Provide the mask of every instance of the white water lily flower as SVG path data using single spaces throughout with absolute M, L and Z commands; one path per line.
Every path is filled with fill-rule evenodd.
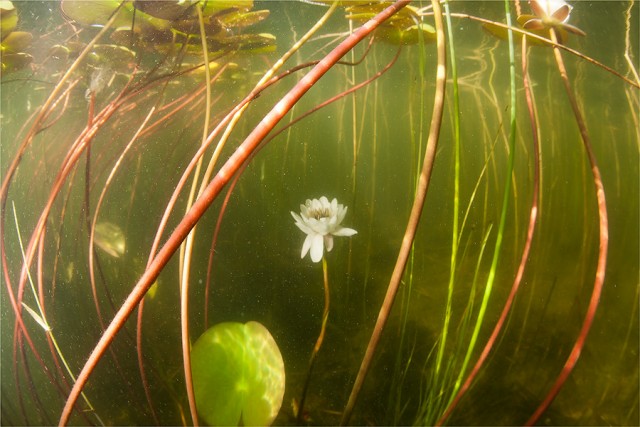
M 319 199 L 307 199 L 304 205 L 300 205 L 301 215 L 291 212 L 296 224 L 307 236 L 303 244 L 301 255 L 302 259 L 310 250 L 310 256 L 313 262 L 319 262 L 322 258 L 325 246 L 328 253 L 333 247 L 333 236 L 352 236 L 358 232 L 354 229 L 342 227 L 341 224 L 347 212 L 347 208 L 337 202 L 336 197 L 330 202 L 324 195 Z
M 564 23 L 568 21 L 572 6 L 571 6 L 563 0 L 530 0 L 530 5 L 534 14 L 543 19 L 552 19 Z
M 529 0 L 530 5 L 534 15 L 530 15 L 524 14 L 518 17 L 518 21 L 525 29 L 532 30 L 547 30 L 550 28 L 554 28 L 558 29 L 558 38 L 560 43 L 567 39 L 566 31 L 581 36 L 586 36 L 585 32 L 578 28 L 568 23 L 572 7 L 563 0 Z

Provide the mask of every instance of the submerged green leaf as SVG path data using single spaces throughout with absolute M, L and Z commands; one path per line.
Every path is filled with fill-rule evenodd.
M 199 416 L 211 425 L 270 425 L 277 415 L 281 406 L 284 394 L 285 380 L 284 363 L 277 345 L 268 330 L 260 323 L 252 321 L 245 324 L 234 322 L 221 323 L 210 328 L 197 340 L 192 349 L 191 356 L 194 391 Z
M 95 229 L 94 241 L 97 246 L 108 254 L 117 258 L 123 255 L 125 251 L 125 238 L 122 229 L 118 226 L 109 222 L 104 222 L 96 224 Z
M 37 323 L 43 328 L 45 332 L 47 332 L 51 331 L 51 328 L 45 320 L 31 308 L 26 304 L 22 301 L 22 305 Z

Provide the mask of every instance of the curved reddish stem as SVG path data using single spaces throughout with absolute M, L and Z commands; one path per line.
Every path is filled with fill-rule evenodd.
M 575 366 L 579 358 L 596 313 L 604 283 L 607 262 L 608 240 L 608 216 L 604 189 L 602 179 L 592 147 L 586 125 L 572 90 L 560 50 L 554 46 L 554 53 L 557 65 L 578 126 L 591 168 L 598 206 L 599 228 L 599 244 L 598 259 L 593 288 L 587 311 L 577 338 L 561 371 L 545 398 L 527 421 L 525 425 L 534 425 L 557 395 Z M 554 29 L 550 29 L 550 37 L 557 44 L 557 37 Z

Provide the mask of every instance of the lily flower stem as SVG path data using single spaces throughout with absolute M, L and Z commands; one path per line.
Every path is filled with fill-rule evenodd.
M 310 358 L 309 365 L 296 416 L 298 425 L 304 422 L 303 416 L 304 412 L 303 410 L 312 371 L 319 351 L 322 345 L 324 339 L 329 312 L 330 302 L 330 294 L 328 280 L 328 271 L 326 258 L 323 255 L 322 260 L 323 273 L 324 291 L 324 308 L 320 333 L 317 339 Z
M 586 313 L 578 336 L 572 347 L 571 351 L 560 373 L 544 399 L 524 425 L 530 426 L 535 424 L 553 401 L 578 362 L 588 334 L 597 311 L 604 283 L 607 261 L 609 234 L 607 206 L 602 178 L 592 146 L 590 138 L 583 115 L 580 109 L 570 83 L 569 78 L 560 50 L 554 46 L 554 53 L 558 69 L 575 117 L 582 139 L 583 147 L 586 153 L 591 168 L 598 211 L 599 225 L 599 241 L 598 258 L 593 287 Z M 555 43 L 559 42 L 555 29 L 550 29 L 551 40 Z

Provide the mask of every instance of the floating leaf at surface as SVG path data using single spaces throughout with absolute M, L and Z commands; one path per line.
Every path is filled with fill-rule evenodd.
M 346 18 L 363 23 L 374 17 L 388 7 L 391 4 L 387 2 L 381 2 L 383 3 L 357 4 L 353 5 L 345 9 L 347 13 Z M 420 19 L 420 15 L 417 8 L 410 6 L 406 6 L 399 11 L 382 24 L 382 26 L 393 26 L 402 28 L 406 28 L 417 23 Z
M 488 23 L 481 24 L 486 31 L 495 36 L 503 40 L 508 40 L 508 29 L 502 26 Z M 528 45 L 543 46 L 548 44 L 538 39 L 529 37 L 527 41 Z M 526 30 L 533 34 L 537 35 L 541 37 L 548 38 L 548 30 Z M 519 32 L 514 31 L 513 34 L 514 40 L 517 44 L 522 42 L 523 34 Z
M 384 27 L 380 27 L 376 33 L 376 38 L 391 44 L 400 45 L 408 45 L 417 44 L 421 37 L 424 42 L 432 42 L 436 40 L 436 32 L 434 27 L 425 23 L 421 23 L 418 25 L 413 25 L 407 28 L 398 28 L 390 26 Z
M 270 425 L 279 412 L 283 399 L 285 382 L 284 363 L 277 345 L 268 330 L 260 323 L 252 321 L 245 324 L 234 322 L 221 323 L 210 328 L 197 340 L 192 349 L 191 360 L 194 390 L 198 415 L 206 422 L 211 425 Z
M 167 0 L 163 1 L 151 0 L 135 0 L 134 4 L 137 9 L 155 17 L 167 20 L 173 20 L 189 18 L 198 15 L 195 6 L 198 0 L 189 0 L 185 1 L 175 0 Z
M 250 26 L 262 21 L 266 19 L 270 14 L 270 10 L 257 10 L 259 11 L 244 12 L 240 12 L 230 13 L 221 17 L 220 21 L 224 23 L 225 26 L 231 28 L 242 28 Z
M 3 39 L 1 43 L 1 47 L 2 53 L 18 53 L 22 52 L 29 47 L 33 38 L 32 34 L 27 32 L 19 31 L 15 31 L 5 36 L 3 35 Z
M 0 24 L 1 22 L 0 31 L 3 39 L 8 34 L 15 29 L 18 21 L 18 17 L 17 12 L 14 6 L 11 1 L 4 0 L 0 0 Z
M 121 2 L 117 0 L 97 0 L 89 2 L 80 0 L 62 0 L 60 4 L 61 9 L 64 15 L 69 19 L 84 25 L 104 25 L 117 10 Z M 131 24 L 131 15 L 127 13 L 127 9 L 123 6 L 119 12 L 119 14 L 114 24 L 116 26 Z
M 61 9 L 64 15 L 69 19 L 84 25 L 97 26 L 102 26 L 107 23 L 114 13 L 118 13 L 113 24 L 114 27 L 130 26 L 135 17 L 135 25 L 144 28 L 153 28 L 161 30 L 170 28 L 170 23 L 165 20 L 156 18 L 138 10 L 134 12 L 134 6 L 129 2 L 125 2 L 120 8 L 121 0 L 94 0 L 90 1 L 82 0 L 62 0 L 60 4 Z

